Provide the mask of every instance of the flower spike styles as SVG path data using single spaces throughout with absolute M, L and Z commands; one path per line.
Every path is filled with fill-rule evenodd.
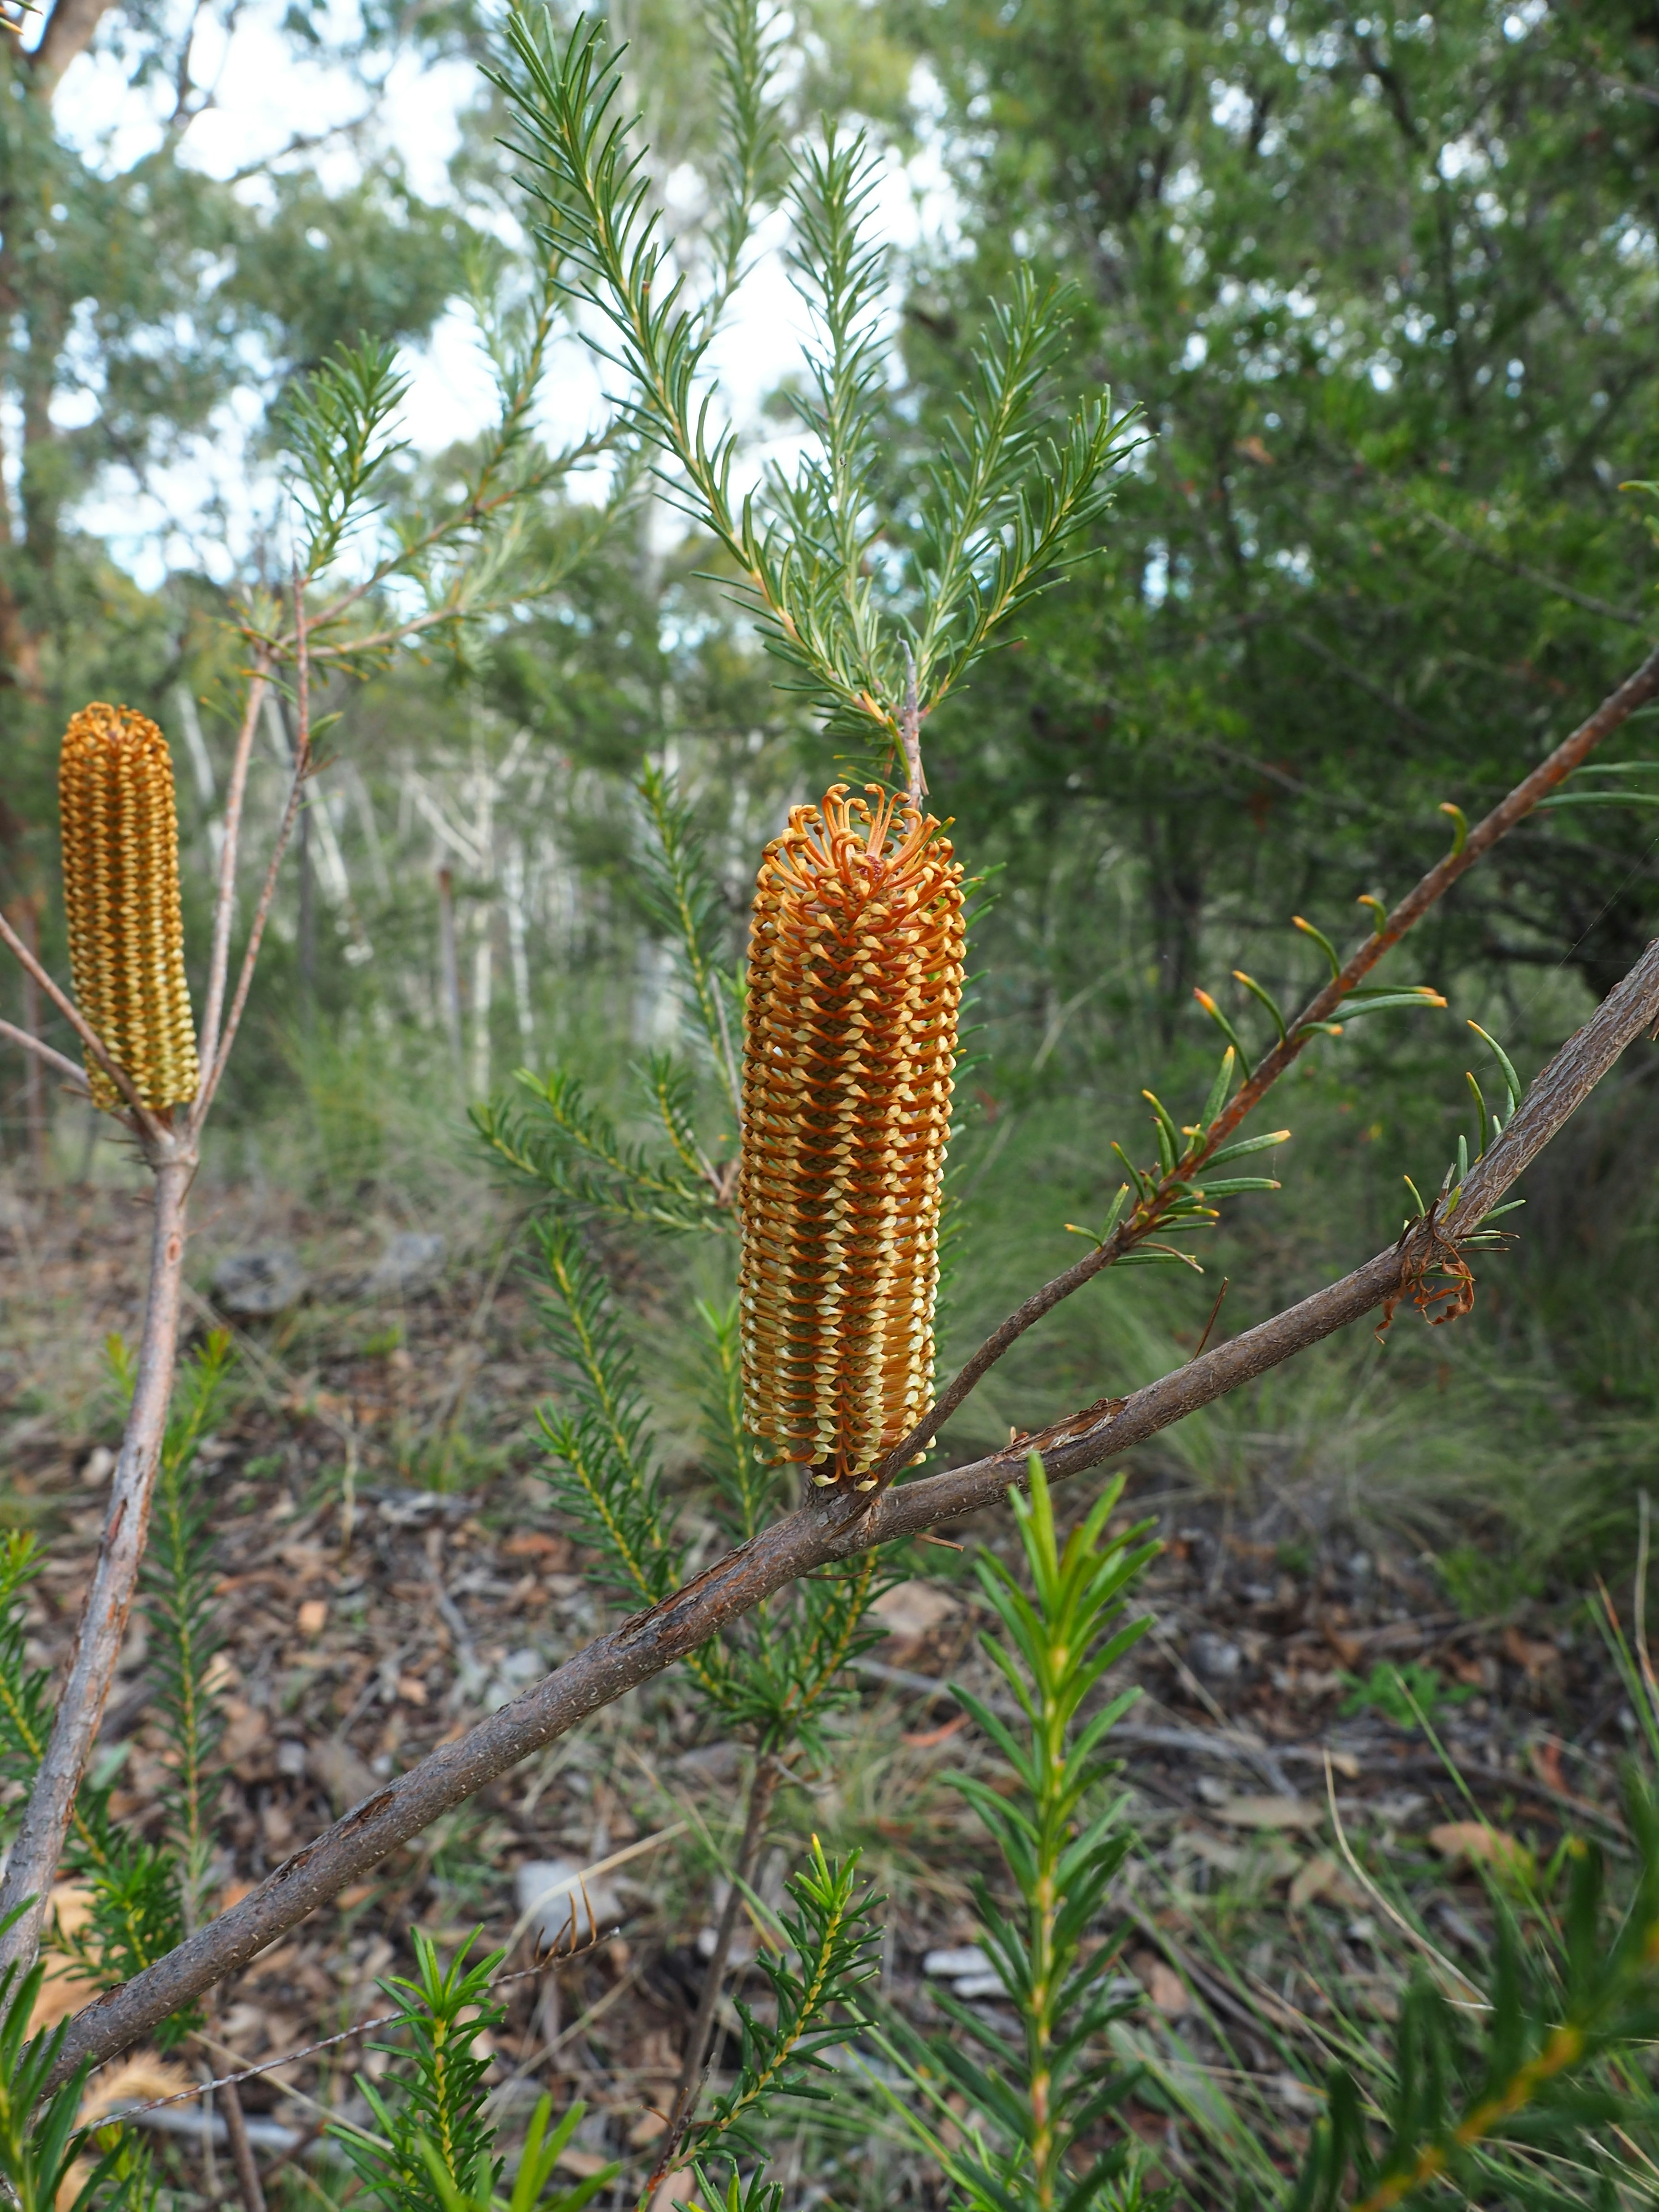
M 62 745 L 59 778 L 64 886 L 74 989 L 81 1010 L 147 1108 L 164 1109 L 193 1100 L 198 1084 L 197 1048 L 184 964 L 173 778 L 167 743 L 155 723 L 125 708 L 94 702 L 72 717 Z M 118 1111 L 124 1103 L 107 1074 L 88 1053 L 87 1074 L 97 1104 Z
M 741 1337 L 745 1425 L 782 1460 L 806 1465 L 818 1483 L 872 1487 L 869 1472 L 926 1411 L 933 1378 L 939 1229 L 964 952 L 962 871 L 939 823 L 869 786 L 867 800 L 836 784 L 818 807 L 798 806 L 761 861 L 752 915 L 743 1076 Z

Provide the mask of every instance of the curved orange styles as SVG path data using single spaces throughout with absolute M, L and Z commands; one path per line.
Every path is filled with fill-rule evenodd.
M 61 747 L 59 783 L 64 885 L 73 985 L 79 1007 L 147 1108 L 162 1109 L 193 1099 L 199 1082 L 196 1042 L 184 964 L 173 778 L 166 742 L 156 725 L 133 711 L 97 702 L 72 717 Z M 87 1074 L 97 1104 L 118 1111 L 125 1103 L 110 1079 L 88 1053 Z
M 834 785 L 819 807 L 798 807 L 761 862 L 752 914 L 743 1079 L 741 1339 L 745 1424 L 783 1459 L 810 1466 L 817 1481 L 869 1487 L 868 1473 L 926 1411 L 933 1379 L 939 1227 L 964 951 L 962 870 L 939 824 L 870 787 L 870 803 Z

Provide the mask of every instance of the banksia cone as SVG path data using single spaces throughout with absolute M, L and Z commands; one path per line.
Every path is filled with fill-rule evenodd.
M 768 847 L 760 868 L 752 915 L 743 1084 L 741 1331 L 745 1423 L 783 1459 L 810 1466 L 817 1481 L 870 1487 L 869 1472 L 926 1411 L 933 1377 L 939 1226 L 964 947 L 961 869 L 939 823 L 872 792 L 872 804 L 835 785 L 820 807 L 793 808 L 786 832 Z
M 191 1100 L 198 1086 L 196 1043 L 184 965 L 173 779 L 166 742 L 155 724 L 128 709 L 95 702 L 73 716 L 62 744 L 59 781 L 64 880 L 72 978 L 78 1006 L 147 1107 L 161 1109 Z M 89 1053 L 87 1073 L 96 1103 L 118 1110 L 125 1102 Z

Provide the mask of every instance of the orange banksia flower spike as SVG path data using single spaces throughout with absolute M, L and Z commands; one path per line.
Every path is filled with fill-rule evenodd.
M 94 702 L 73 716 L 62 744 L 59 780 L 64 884 L 73 982 L 77 1006 L 148 1108 L 162 1109 L 194 1099 L 198 1077 L 196 1042 L 184 964 L 173 778 L 166 740 L 154 722 L 125 708 Z M 88 1076 L 97 1104 L 118 1111 L 125 1102 L 89 1054 Z
M 745 1423 L 780 1458 L 808 1466 L 817 1481 L 871 1487 L 870 1472 L 926 1412 L 933 1379 L 939 1231 L 964 951 L 962 870 L 939 823 L 869 787 L 868 801 L 834 785 L 819 807 L 799 806 L 763 858 L 753 904 L 743 1074 L 741 1334 Z

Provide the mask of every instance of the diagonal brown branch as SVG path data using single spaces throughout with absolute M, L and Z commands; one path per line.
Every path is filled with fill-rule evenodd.
M 192 1127 L 199 1133 L 222 1080 L 244 1012 L 280 873 L 311 768 L 308 633 L 304 616 L 302 584 L 296 573 L 294 581 L 299 726 L 289 790 L 273 843 L 229 1008 L 210 1060 L 204 1047 L 203 1078 L 191 1115 Z
M 173 1371 L 181 1296 L 187 1194 L 196 1163 L 194 1152 L 182 1144 L 151 1158 L 155 1191 L 149 1294 L 133 1398 L 116 1464 L 104 1531 L 82 1608 L 67 1672 L 56 1686 L 52 1731 L 0 1883 L 0 1922 L 16 1907 L 28 1907 L 0 1938 L 0 1966 L 33 1956 L 87 1758 L 96 1740 L 125 1631 L 146 1535 Z
M 3 915 L 0 913 L 0 939 L 52 1001 L 126 1099 L 133 1125 L 145 1138 L 153 1140 L 161 1133 L 159 1127 L 140 1101 L 128 1073 L 113 1059 L 94 1030 L 15 932 Z
M 208 990 L 200 1036 L 200 1064 L 206 1075 L 217 1065 L 221 1022 L 228 973 L 229 947 L 234 914 L 236 877 L 243 810 L 254 734 L 274 660 L 270 650 L 262 646 L 256 653 L 228 786 L 218 880 L 216 894 Z
M 83 1094 L 89 1095 L 89 1087 L 82 1068 L 29 1031 L 0 1019 L 0 1036 L 40 1058 L 62 1075 L 66 1081 Z
M 890 1482 L 935 1435 L 1014 1343 L 1054 1308 L 1155 1231 L 1176 1194 L 1176 1183 L 1190 1183 L 1303 1052 L 1352 991 L 1461 877 L 1582 763 L 1598 743 L 1659 693 L 1659 648 L 1655 651 L 1602 704 L 1472 830 L 1463 847 L 1437 863 L 1289 1024 L 1286 1037 L 1260 1061 L 1231 1102 L 1176 1166 L 1099 1246 L 1036 1291 L 981 1344 L 920 1422 L 874 1472 L 878 1486 Z
M 83 2061 L 111 2058 L 252 1957 L 402 1844 L 515 1764 L 691 1652 L 800 1575 L 994 1504 L 1023 1480 L 1026 1453 L 1036 1449 L 1052 1479 L 1083 1471 L 1158 1433 L 1401 1294 L 1427 1264 L 1453 1248 L 1446 1221 L 1418 1229 L 1346 1277 L 1125 1399 L 1107 1401 L 1000 1453 L 865 1498 L 834 1494 L 791 1514 L 713 1565 L 669 1599 L 621 1624 L 454 1743 L 434 1751 L 283 1863 L 241 1901 L 125 1985 L 106 1994 L 71 2021 L 52 2081 L 62 2081 Z M 1659 1021 L 1659 939 L 1582 1030 L 1562 1048 L 1529 1089 L 1508 1129 L 1469 1176 L 1455 1213 L 1457 1238 L 1465 1240 L 1635 1038 Z

